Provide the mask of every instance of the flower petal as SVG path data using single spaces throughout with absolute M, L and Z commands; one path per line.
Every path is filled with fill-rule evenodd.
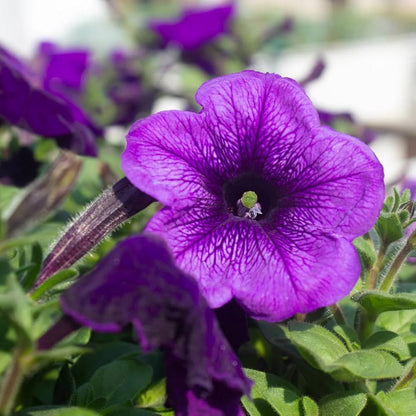
M 299 85 L 292 80 L 275 74 L 265 74 L 254 71 L 242 71 L 244 72 L 224 76 L 208 81 L 201 86 L 196 94 L 196 101 L 203 107 L 201 114 L 204 118 L 204 123 L 212 138 L 212 145 L 218 149 L 221 162 L 227 167 L 228 177 L 237 175 L 246 172 L 252 172 L 260 175 L 267 174 L 265 179 L 276 179 L 278 170 L 283 170 L 290 161 L 290 157 L 293 145 L 303 141 L 303 137 L 308 137 L 310 130 L 319 126 L 319 118 L 309 99 Z
M 205 207 L 194 207 L 189 211 L 178 211 L 165 208 L 153 217 L 146 229 L 163 236 L 171 248 L 179 266 L 196 276 L 202 292 L 212 307 L 222 306 L 233 296 L 254 318 L 272 321 L 279 321 L 298 313 L 308 312 L 320 307 L 328 305 L 347 295 L 359 278 L 360 268 L 358 257 L 352 244 L 345 238 L 328 234 L 292 217 L 289 212 L 281 216 L 279 224 L 266 224 L 248 219 L 224 215 L 220 216 Z
M 150 22 L 149 28 L 159 36 L 165 46 L 169 44 L 173 44 L 185 51 L 192 51 L 199 48 L 208 42 L 227 31 L 227 27 L 234 11 L 233 2 L 219 7 L 209 8 L 204 9 L 198 8 L 192 8 L 184 9 L 182 16 L 175 20 L 163 20 Z
M 293 215 L 306 221 L 316 226 L 322 230 L 341 234 L 352 239 L 364 233 L 374 225 L 382 206 L 384 199 L 383 175 L 383 168 L 370 148 L 357 139 L 334 131 L 329 128 L 323 127 L 316 130 L 310 140 L 310 146 L 292 151 L 298 156 L 291 165 L 291 171 L 286 175 L 282 172 L 281 176 L 284 180 L 284 184 L 280 185 L 280 191 L 282 195 L 278 201 L 278 208 L 289 207 L 293 209 Z
M 208 135 L 201 128 L 199 115 L 190 112 L 172 111 L 166 111 L 151 116 L 134 124 L 127 135 L 127 146 L 121 157 L 121 166 L 128 179 L 137 187 L 166 205 L 173 206 L 187 206 L 198 200 L 211 200 L 210 192 L 214 189 L 212 183 L 221 182 L 221 178 L 209 164 L 215 163 L 205 152 L 210 149 Z M 220 188 L 215 192 L 221 192 Z

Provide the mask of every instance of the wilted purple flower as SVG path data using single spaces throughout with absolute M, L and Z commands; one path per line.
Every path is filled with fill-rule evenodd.
M 122 156 L 122 169 L 133 184 L 165 205 L 150 221 L 146 230 L 162 235 L 168 243 L 179 266 L 196 278 L 211 307 L 219 307 L 234 297 L 255 318 L 277 321 L 333 303 L 348 294 L 358 279 L 360 268 L 357 254 L 351 242 L 354 238 L 367 231 L 375 222 L 383 202 L 384 192 L 382 167 L 371 150 L 359 140 L 320 125 L 318 114 L 300 86 L 293 80 L 253 71 L 245 71 L 207 81 L 197 90 L 196 101 L 203 107 L 199 114 L 180 111 L 169 111 L 156 114 L 133 125 L 127 137 L 127 147 Z M 251 212 L 258 203 L 262 213 Z
M 116 332 L 131 323 L 137 332 L 141 347 L 146 352 L 158 347 L 164 349 L 167 375 L 168 402 L 175 410 L 175 415 L 182 416 L 204 415 L 215 416 L 235 416 L 242 414 L 239 402 L 241 396 L 250 392 L 251 383 L 244 375 L 237 359 L 218 326 L 214 314 L 199 291 L 195 280 L 176 267 L 163 241 L 151 235 L 133 236 L 123 241 L 90 272 L 63 293 L 61 303 L 64 313 L 79 323 L 100 332 Z M 48 333 L 41 340 L 41 346 L 47 342 Z
M 39 87 L 35 76 L 25 64 L 4 48 L 0 48 L 0 117 L 8 123 L 19 127 L 33 133 L 48 137 L 54 138 L 61 147 L 68 148 L 80 154 L 95 155 L 96 149 L 92 132 L 90 127 L 79 115 L 80 110 L 73 104 Z
M 161 41 L 163 46 L 171 44 L 176 46 L 185 51 L 192 51 L 199 48 L 208 42 L 213 40 L 228 31 L 228 27 L 234 11 L 233 2 L 212 8 L 190 8 L 184 9 L 181 16 L 174 20 L 156 20 L 150 23 L 150 29 L 157 34 Z

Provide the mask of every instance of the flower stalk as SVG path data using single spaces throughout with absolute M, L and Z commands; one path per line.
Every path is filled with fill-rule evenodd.
M 416 246 L 416 229 L 410 235 L 405 244 L 399 252 L 393 261 L 386 275 L 380 285 L 380 290 L 385 292 L 389 292 L 392 287 L 399 272 L 402 266 L 411 252 Z
M 10 365 L 5 375 L 0 388 L 0 416 L 8 416 L 12 413 L 16 399 L 28 368 L 27 361 L 28 356 L 27 349 L 21 346 L 18 346 L 15 351 Z
M 42 284 L 44 281 L 61 270 L 69 267 L 91 250 L 108 234 L 116 227 L 134 215 L 148 206 L 154 199 L 133 186 L 128 179 L 123 178 L 110 188 L 105 191 L 93 202 L 86 209 L 69 227 L 46 258 L 43 265 L 41 272 L 35 284 L 35 288 Z

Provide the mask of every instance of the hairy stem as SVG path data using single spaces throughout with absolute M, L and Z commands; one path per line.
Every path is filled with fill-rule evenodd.
M 365 282 L 365 285 L 366 289 L 371 290 L 375 289 L 377 285 L 377 280 L 382 267 L 382 266 L 386 251 L 386 248 L 383 242 L 382 242 L 378 251 L 377 257 L 375 262 L 369 272 L 368 277 Z
M 414 233 L 413 232 L 403 247 L 399 252 L 393 261 L 386 275 L 380 285 L 380 290 L 385 292 L 389 292 L 394 283 L 396 277 L 402 266 L 412 250 L 413 250 L 414 246 L 412 237 Z
M 22 364 L 25 353 L 22 347 L 17 347 L 15 351 L 10 365 L 5 375 L 0 388 L 0 416 L 9 416 L 13 410 L 15 402 L 25 375 L 25 369 Z

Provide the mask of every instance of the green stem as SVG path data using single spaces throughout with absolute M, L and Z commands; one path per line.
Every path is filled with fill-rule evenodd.
M 13 356 L 11 364 L 8 369 L 2 382 L 0 389 L 0 416 L 9 416 L 13 410 L 15 402 L 25 375 L 25 369 L 23 364 L 25 353 L 21 347 L 17 347 Z
M 380 286 L 380 290 L 385 292 L 389 292 L 394 283 L 396 277 L 402 266 L 413 249 L 414 248 L 413 241 L 414 235 L 413 237 L 414 232 L 413 232 L 403 247 L 399 252 L 393 261 L 389 269 Z
M 343 313 L 342 312 L 337 303 L 333 304 L 328 307 L 332 313 L 335 320 L 339 325 L 344 325 L 346 322 L 346 320 Z
M 382 264 L 385 256 L 386 248 L 383 242 L 382 242 L 378 252 L 376 260 L 374 264 L 370 270 L 367 278 L 365 284 L 366 289 L 371 290 L 375 289 L 377 285 L 377 280 L 382 267 Z
M 375 323 L 377 317 L 372 315 L 369 315 L 365 308 L 361 307 L 359 309 L 359 337 L 361 342 L 362 342 L 366 339 L 372 334 L 374 329 Z

